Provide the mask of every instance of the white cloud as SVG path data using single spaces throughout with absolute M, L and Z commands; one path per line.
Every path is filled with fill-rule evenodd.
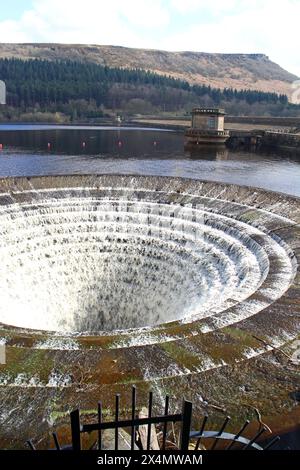
M 208 11 L 214 14 L 218 13 L 222 13 L 226 11 L 233 11 L 239 4 L 243 3 L 243 0 L 183 0 L 171 0 L 171 7 L 172 7 L 182 13 L 201 11 Z
M 18 21 L 8 21 L 0 23 L 0 42 L 16 42 L 20 41 L 35 42 L 61 42 L 74 43 L 125 44 L 134 46 L 143 43 L 142 30 L 149 29 L 156 31 L 166 27 L 169 22 L 169 13 L 161 0 L 113 0 L 107 2 L 96 0 L 87 0 L 83 2 L 76 0 L 36 0 L 32 10 L 26 11 Z
M 298 33 L 300 13 L 300 0 L 126 0 L 87 0 L 83 2 L 76 0 L 35 0 L 32 9 L 25 12 L 18 21 L 0 21 L 0 42 L 51 42 L 111 44 L 135 47 L 164 48 L 170 50 L 194 50 L 212 52 L 264 52 L 281 65 L 300 76 L 300 62 Z
M 206 21 L 195 22 L 192 27 L 181 33 L 174 33 L 163 39 L 162 47 L 174 50 L 194 50 L 210 52 L 220 52 L 265 53 L 273 60 L 288 70 L 300 76 L 300 61 L 298 32 L 299 28 L 300 0 L 290 0 L 276 2 L 271 0 L 242 0 L 239 2 L 240 10 L 233 15 L 232 9 L 213 22 Z M 206 4 L 206 0 L 194 3 Z M 245 8 L 241 7 L 243 3 Z
M 149 29 L 155 29 L 168 26 L 170 21 L 170 17 L 169 10 L 165 7 L 163 7 L 163 2 L 159 0 L 145 1 L 135 0 L 125 1 L 121 1 L 119 7 L 120 12 L 129 22 L 132 25 Z
M 0 24 L 0 41 L 3 42 L 21 42 L 26 41 L 27 38 L 25 33 L 21 30 L 20 26 L 22 26 L 17 22 L 9 20 L 5 20 L 7 21 L 2 21 Z

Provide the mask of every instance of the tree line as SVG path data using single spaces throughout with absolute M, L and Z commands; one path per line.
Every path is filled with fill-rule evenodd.
M 24 112 L 36 111 L 43 112 L 60 112 L 74 118 L 81 117 L 100 117 L 107 110 L 132 114 L 136 113 L 169 112 L 189 111 L 193 106 L 202 104 L 212 106 L 225 105 L 231 109 L 239 110 L 239 105 L 243 104 L 242 109 L 249 109 L 254 105 L 262 105 L 266 109 L 284 109 L 289 106 L 287 95 L 252 90 L 220 89 L 213 88 L 208 85 L 192 85 L 185 81 L 140 69 L 114 68 L 95 64 L 70 61 L 59 61 L 8 59 L 0 59 L 0 78 L 6 82 L 7 88 L 7 102 L 8 108 L 20 110 Z

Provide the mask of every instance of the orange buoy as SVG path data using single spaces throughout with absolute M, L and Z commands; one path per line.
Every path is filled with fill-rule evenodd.
M 48 145 L 48 149 L 51 149 L 51 143 L 48 143 L 47 147 Z
M 0 146 L 0 150 L 3 150 L 3 144 L 1 142 Z

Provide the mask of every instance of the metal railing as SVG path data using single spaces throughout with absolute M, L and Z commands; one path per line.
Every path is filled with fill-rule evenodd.
M 162 451 L 166 450 L 166 446 L 168 433 L 168 425 L 176 423 L 180 423 L 180 441 L 178 445 L 179 450 L 186 451 L 191 448 L 198 451 L 203 442 L 205 442 L 205 450 L 215 450 L 220 442 L 223 441 L 222 448 L 228 450 L 237 449 L 268 450 L 279 440 L 279 436 L 275 438 L 264 448 L 257 444 L 258 439 L 268 430 L 263 427 L 251 438 L 246 438 L 243 434 L 250 423 L 246 421 L 237 434 L 226 433 L 225 430 L 231 418 L 227 416 L 224 422 L 218 431 L 205 430 L 208 420 L 208 416 L 204 416 L 200 431 L 191 431 L 192 417 L 192 402 L 184 400 L 181 413 L 173 414 L 169 414 L 170 402 L 170 398 L 166 395 L 163 415 L 153 415 L 153 392 L 149 393 L 148 409 L 146 417 L 137 417 L 136 396 L 136 388 L 133 386 L 131 400 L 131 411 L 129 419 L 120 419 L 120 395 L 116 395 L 115 402 L 114 420 L 105 422 L 103 419 L 103 410 L 101 401 L 98 404 L 98 414 L 96 422 L 82 425 L 80 415 L 80 410 L 76 409 L 70 413 L 72 445 L 61 447 L 57 434 L 53 433 L 54 442 L 56 450 L 70 450 L 79 451 L 83 449 L 81 436 L 86 433 L 89 434 L 93 432 L 97 432 L 97 441 L 93 447 L 101 451 L 103 447 L 103 432 L 106 430 L 114 430 L 114 450 L 119 450 L 119 430 L 129 429 L 130 443 L 130 450 L 136 450 L 136 438 L 137 432 L 140 426 L 147 426 L 147 442 L 146 447 L 142 450 L 151 450 L 151 439 L 154 425 L 160 425 L 162 437 L 160 443 L 160 448 Z M 31 439 L 27 443 L 32 451 L 36 449 Z M 191 446 L 194 440 L 196 443 Z

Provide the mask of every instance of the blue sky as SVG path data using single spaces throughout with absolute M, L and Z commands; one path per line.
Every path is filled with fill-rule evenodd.
M 10 1 L 4 0 L 1 2 L 0 13 L 0 21 L 8 19 L 18 19 L 25 10 L 32 7 L 33 2 L 29 1 L 21 0 L 12 0 Z
M 265 53 L 273 60 L 300 77 L 300 60 L 298 35 L 300 12 L 300 0 L 108 0 L 34 0 L 30 1 L 20 0 L 2 0 L 0 10 L 0 42 L 54 42 L 121 45 L 130 47 L 155 48 L 170 50 L 189 50 L 209 52 L 224 52 Z

